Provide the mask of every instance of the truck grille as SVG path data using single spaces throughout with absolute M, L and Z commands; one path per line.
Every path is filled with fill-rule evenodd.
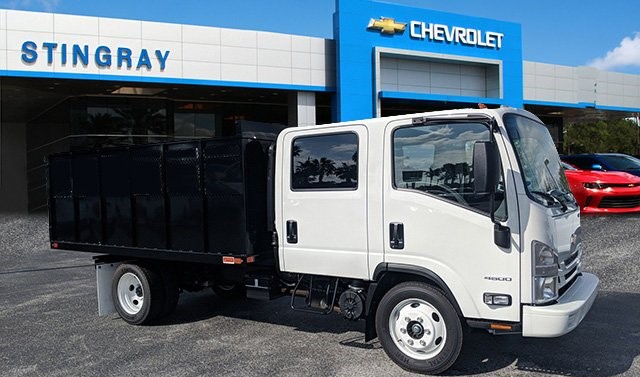
M 582 250 L 581 245 L 578 245 L 573 253 L 567 258 L 560 262 L 559 271 L 559 296 L 562 296 L 576 280 L 580 274 L 581 270 L 581 258 Z
M 606 197 L 602 199 L 599 205 L 600 208 L 632 208 L 640 206 L 640 195 L 636 195 L 634 196 L 624 196 Z

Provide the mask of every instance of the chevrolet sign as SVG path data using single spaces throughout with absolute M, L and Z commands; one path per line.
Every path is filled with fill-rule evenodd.
M 446 25 L 434 23 L 428 23 L 417 21 L 411 21 L 410 26 L 410 38 L 451 43 L 454 44 L 461 44 L 471 46 L 476 46 L 497 49 L 501 49 L 504 34 L 490 31 L 484 31 L 477 29 Z

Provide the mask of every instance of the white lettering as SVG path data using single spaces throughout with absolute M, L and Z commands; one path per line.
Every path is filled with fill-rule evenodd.
M 434 29 L 434 25 L 431 23 L 429 23 L 429 27 L 427 28 L 425 23 L 423 21 L 422 26 L 422 37 L 424 40 L 427 36 L 427 34 L 429 35 L 429 39 L 433 39 Z
M 486 34 L 484 35 L 485 37 L 483 41 L 483 35 L 481 31 L 482 30 L 477 30 L 478 36 L 478 46 L 484 47 L 488 47 L 487 46 L 485 39 L 486 41 Z
M 413 38 L 424 39 L 423 35 L 422 34 L 422 26 L 425 24 L 422 22 L 414 21 L 410 21 L 410 36 Z
M 410 37 L 417 39 L 427 39 L 431 41 L 446 42 L 452 44 L 459 44 L 497 49 L 501 49 L 504 36 L 505 34 L 491 31 L 483 31 L 479 29 L 465 28 L 457 26 L 450 26 L 442 24 L 427 23 L 418 21 L 410 21 Z
M 504 35 L 501 33 L 495 33 L 497 37 L 497 47 L 499 50 L 502 46 L 502 39 Z
M 457 43 L 461 43 L 466 44 L 466 29 L 458 27 L 454 27 L 454 32 L 456 36 L 455 38 L 455 42 Z
M 435 32 L 432 38 L 438 41 L 445 41 L 444 36 L 444 30 L 449 27 L 445 26 L 447 25 L 435 24 L 433 28 L 434 28 L 434 32 Z
M 467 29 L 467 38 L 468 44 L 473 45 L 477 45 L 477 30 L 473 29 Z
M 445 38 L 447 42 L 452 43 L 453 41 L 453 30 L 449 30 L 451 29 L 447 26 L 443 25 L 444 26 Z M 453 29 L 455 30 L 455 26 Z
M 489 32 L 487 32 L 486 35 L 486 45 L 484 45 L 488 47 L 495 48 L 496 47 L 495 42 L 495 33 Z

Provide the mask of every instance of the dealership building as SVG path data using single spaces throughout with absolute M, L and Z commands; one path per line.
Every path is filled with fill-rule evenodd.
M 55 152 L 80 150 L 112 145 L 123 145 L 233 135 L 236 122 L 243 120 L 301 126 L 399 114 L 476 106 L 481 102 L 490 107 L 507 106 L 524 108 L 539 116 L 547 125 L 556 142 L 561 146 L 563 124 L 583 119 L 628 117 L 630 113 L 640 112 L 640 75 L 607 72 L 584 66 L 575 67 L 523 61 L 520 24 L 363 0 L 336 0 L 333 39 L 247 30 L 48 13 L 0 10 L 0 212 L 46 210 L 45 156 Z

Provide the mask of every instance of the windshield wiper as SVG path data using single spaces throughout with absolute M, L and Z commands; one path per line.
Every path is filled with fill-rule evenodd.
M 567 206 L 564 201 L 566 200 L 566 192 L 561 191 L 557 189 L 553 189 L 548 192 L 549 196 L 550 195 L 558 202 L 560 203 L 563 211 L 567 211 Z M 558 182 L 549 168 L 549 160 L 545 158 L 544 163 L 546 169 L 557 188 L 561 187 L 559 182 Z
M 559 190 L 553 189 L 548 192 L 536 191 L 531 191 L 532 194 L 536 194 L 541 196 L 554 203 L 556 203 L 560 205 L 562 211 L 565 212 L 568 208 L 568 207 L 564 202 L 564 194 L 562 194 Z

